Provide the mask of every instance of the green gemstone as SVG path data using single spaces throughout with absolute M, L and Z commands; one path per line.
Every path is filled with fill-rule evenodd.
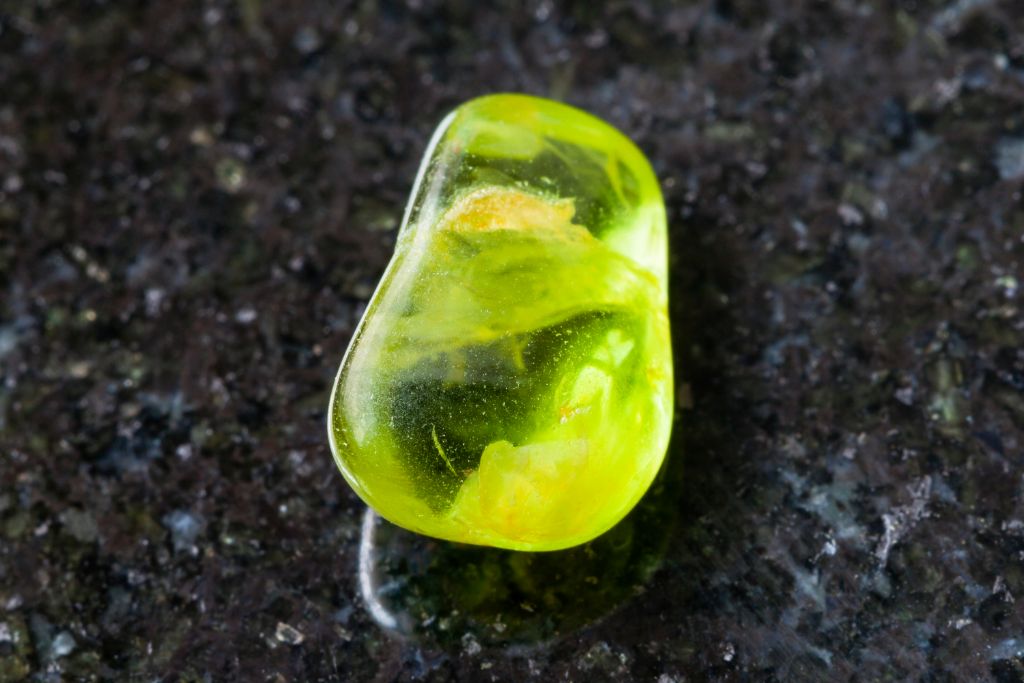
M 672 421 L 672 362 L 667 311 L 667 239 L 664 205 L 656 179 L 646 157 L 619 131 L 587 113 L 553 101 L 521 95 L 494 95 L 468 101 L 445 118 L 434 134 L 417 177 L 391 261 L 341 363 L 329 407 L 329 437 L 336 461 L 351 487 L 384 518 L 413 531 L 455 541 L 524 550 L 554 550 L 586 542 L 610 528 L 633 507 L 649 487 L 664 457 Z

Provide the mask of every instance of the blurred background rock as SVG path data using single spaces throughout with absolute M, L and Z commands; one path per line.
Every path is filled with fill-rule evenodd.
M 112 2 L 6 2 L 0 13 L 0 680 L 639 680 L 977 680 L 1020 681 L 1024 675 L 1024 325 L 1020 286 L 1024 273 L 1024 5 L 1014 0 L 706 0 L 698 2 Z M 387 259 L 420 156 L 432 129 L 447 110 L 471 96 L 518 90 L 565 100 L 614 122 L 648 153 L 662 181 L 670 216 L 679 416 L 667 469 L 639 512 L 595 545 L 558 556 L 522 556 L 429 543 L 384 527 L 380 550 L 381 598 L 405 610 L 398 633 L 385 632 L 370 616 L 356 576 L 363 506 L 336 472 L 327 447 L 323 413 L 336 366 Z

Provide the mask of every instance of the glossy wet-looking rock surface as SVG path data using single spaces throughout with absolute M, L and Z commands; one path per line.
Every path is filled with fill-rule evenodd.
M 667 233 L 664 202 L 648 160 L 626 137 L 598 118 L 553 100 L 517 94 L 494 94 L 463 103 L 440 122 L 425 151 L 389 264 L 345 352 L 330 399 L 326 424 L 332 452 L 347 483 L 381 516 L 400 527 L 445 540 L 524 551 L 563 550 L 592 540 L 619 522 L 645 493 L 663 463 L 673 419 L 673 370 L 667 306 Z
M 1021 293 L 1024 161 L 1024 23 L 1015 2 L 706 2 L 667 10 L 641 5 L 567 11 L 545 2 L 494 15 L 468 5 L 435 15 L 427 4 L 210 3 L 179 14 L 169 5 L 130 9 L 71 3 L 10 12 L 0 17 L 0 287 L 0 680 L 36 672 L 39 679 L 440 680 L 1019 680 L 1024 675 L 1021 457 L 1024 423 Z M 364 519 L 364 505 L 341 483 L 323 439 L 323 413 L 337 361 L 394 247 L 395 231 L 425 141 L 441 114 L 486 91 L 525 91 L 566 100 L 611 121 L 649 154 L 669 209 L 671 304 L 678 416 L 666 468 L 634 514 L 593 544 L 559 555 L 528 556 L 428 542 Z

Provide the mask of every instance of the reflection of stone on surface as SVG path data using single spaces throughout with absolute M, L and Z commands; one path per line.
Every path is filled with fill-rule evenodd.
M 390 631 L 443 646 L 472 641 L 471 645 L 532 647 L 600 621 L 639 595 L 660 563 L 676 521 L 675 486 L 681 461 L 668 462 L 643 501 L 622 522 L 590 543 L 567 550 L 542 553 L 524 553 L 438 541 L 403 530 L 383 520 L 370 509 L 365 509 L 360 540 L 359 589 L 366 609 L 377 624 Z
M 360 592 L 367 610 L 376 623 L 386 629 L 395 629 L 399 624 L 393 615 L 384 607 L 379 598 L 378 578 L 376 574 L 376 543 L 375 539 L 377 526 L 380 519 L 372 509 L 367 507 L 364 512 L 360 540 L 358 563 L 358 571 Z

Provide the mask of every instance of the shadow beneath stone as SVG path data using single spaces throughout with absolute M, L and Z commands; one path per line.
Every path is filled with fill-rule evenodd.
M 777 431 L 778 414 L 769 388 L 757 370 L 771 325 L 771 307 L 764 302 L 763 291 L 749 285 L 734 230 L 716 226 L 715 216 L 704 215 L 674 227 L 670 236 L 673 245 L 671 314 L 677 379 L 679 418 L 675 423 L 665 472 L 673 522 L 659 570 L 649 581 L 643 597 L 624 607 L 603 629 L 614 630 L 616 639 L 625 642 L 685 641 L 692 653 L 713 653 L 722 665 L 732 661 L 725 650 L 737 610 L 760 616 L 770 623 L 790 600 L 792 584 L 775 572 L 775 567 L 761 556 L 764 536 L 771 536 L 771 511 L 786 488 L 779 485 L 776 465 L 765 459 L 763 440 Z

